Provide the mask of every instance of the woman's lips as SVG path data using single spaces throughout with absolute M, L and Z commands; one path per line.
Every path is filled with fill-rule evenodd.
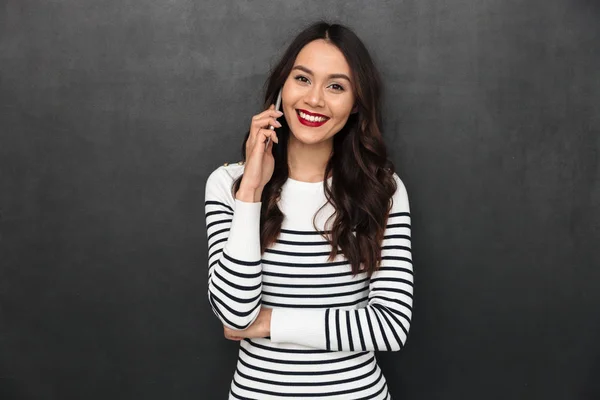
M 327 119 L 320 121 L 311 121 L 304 118 L 300 116 L 300 110 L 296 110 L 296 112 L 299 122 L 306 126 L 313 127 L 317 127 L 321 126 L 326 123 L 329 119 L 328 117 Z M 304 111 L 301 112 L 305 113 Z

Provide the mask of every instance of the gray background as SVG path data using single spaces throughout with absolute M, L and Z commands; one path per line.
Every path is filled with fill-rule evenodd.
M 225 399 L 235 363 L 237 343 L 226 341 L 206 299 L 206 236 L 203 209 L 205 179 L 221 163 L 239 161 L 241 142 L 252 115 L 260 111 L 260 92 L 268 71 L 293 36 L 307 24 L 321 17 L 349 24 L 365 42 L 381 70 L 385 86 L 385 133 L 391 156 L 408 190 L 412 208 L 416 291 L 413 326 L 405 350 L 378 356 L 396 399 L 599 399 L 600 366 L 600 183 L 600 3 L 580 0 L 502 0 L 310 1 L 0 0 L 0 398 L 5 399 Z

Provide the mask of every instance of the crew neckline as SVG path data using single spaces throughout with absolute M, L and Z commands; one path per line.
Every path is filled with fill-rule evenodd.
M 296 180 L 288 176 L 287 181 L 287 182 L 293 185 L 297 186 L 312 187 L 323 186 L 324 181 L 314 182 L 309 182 Z M 331 183 L 332 179 L 332 177 L 327 178 L 328 183 Z

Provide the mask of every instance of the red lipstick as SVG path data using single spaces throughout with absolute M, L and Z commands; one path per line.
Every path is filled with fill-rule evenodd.
M 296 111 L 299 122 L 306 126 L 313 127 L 317 127 L 321 126 L 326 123 L 329 119 L 330 118 L 321 114 L 313 113 L 312 113 L 306 110 L 298 109 Z M 305 115 L 317 117 L 325 118 L 324 120 L 320 121 L 311 121 L 304 118 L 299 114 L 302 113 Z

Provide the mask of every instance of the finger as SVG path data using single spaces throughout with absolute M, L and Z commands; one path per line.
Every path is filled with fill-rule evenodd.
M 246 150 L 247 158 L 249 159 L 251 155 L 259 160 L 262 160 L 262 156 L 267 149 L 265 145 L 266 142 L 269 137 L 271 138 L 271 143 L 274 142 L 278 144 L 279 140 L 275 131 L 268 129 L 260 128 L 256 134 L 252 138 L 248 140 L 246 146 Z
M 283 125 L 276 120 L 272 118 L 266 118 L 264 119 L 258 120 L 253 123 L 251 131 L 251 136 L 253 141 L 256 140 L 260 130 L 263 129 L 270 129 L 270 125 L 276 128 L 279 128 Z M 264 134 L 266 133 L 264 132 L 260 132 Z
M 251 144 L 250 145 L 252 149 L 255 148 L 261 144 L 265 143 L 269 137 L 278 144 L 278 138 L 276 132 L 273 130 L 263 128 L 259 128 L 255 135 Z
M 252 117 L 252 121 L 258 120 L 267 117 L 277 118 L 283 115 L 283 112 L 279 111 L 275 111 L 274 106 L 273 107 L 266 110 Z
M 276 143 L 278 143 L 278 137 L 275 131 L 269 129 L 261 128 L 257 133 L 255 145 L 262 143 L 264 144 L 267 140 L 269 138 Z
M 268 128 L 269 126 L 273 126 L 277 128 L 279 128 L 282 126 L 280 122 L 275 118 L 271 117 L 266 117 L 261 119 L 260 119 L 253 122 L 253 127 Z
M 271 140 L 267 145 L 264 150 L 264 152 L 268 153 L 268 154 L 272 155 L 272 151 L 274 143 L 274 140 Z
M 279 144 L 279 140 L 277 135 L 276 132 L 272 131 L 271 132 L 270 136 L 271 140 L 271 143 L 275 142 L 273 143 Z

